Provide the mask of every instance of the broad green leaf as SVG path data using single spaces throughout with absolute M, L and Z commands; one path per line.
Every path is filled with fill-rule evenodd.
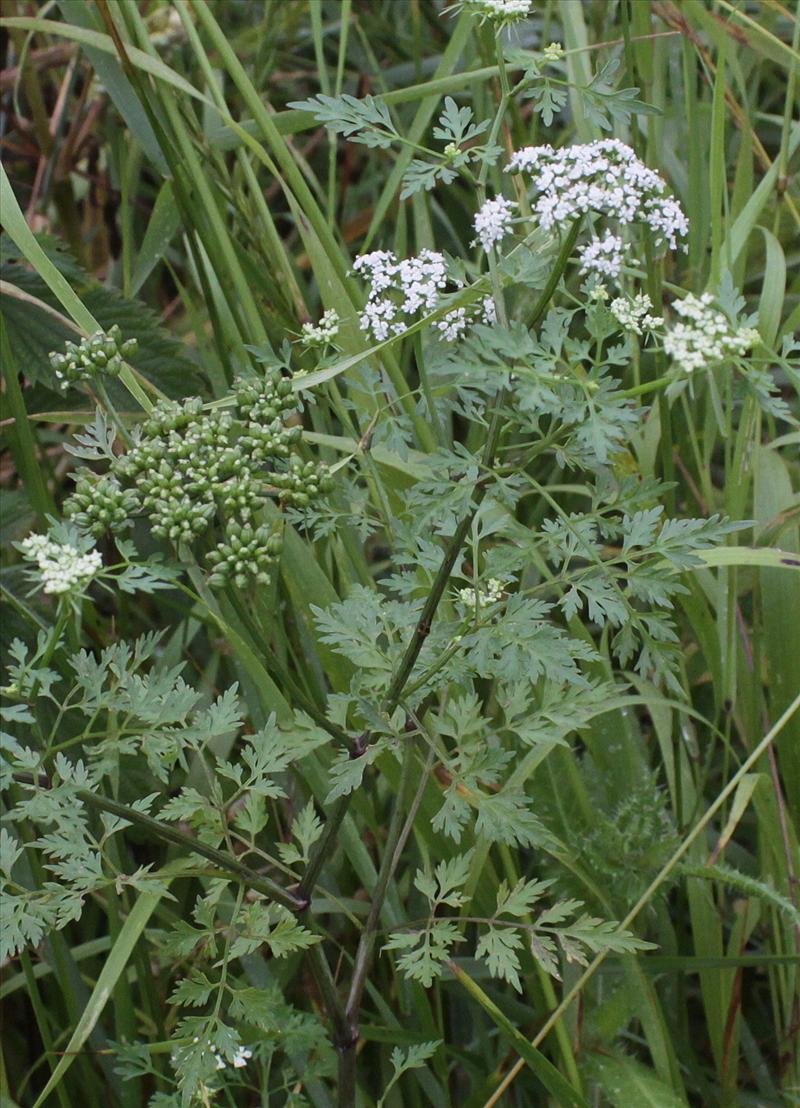
M 730 258 L 730 264 L 735 263 L 750 234 L 755 227 L 765 207 L 774 198 L 775 186 L 779 172 L 779 164 L 776 160 L 765 174 L 742 211 L 727 232 L 722 251 L 723 258 Z M 793 157 L 800 143 L 800 126 L 795 125 L 791 128 L 789 143 L 789 158 Z
M 601 1088 L 609 1103 L 618 1108 L 680 1108 L 686 1108 L 686 1100 L 679 1096 L 664 1082 L 640 1063 L 631 1058 L 621 1058 L 610 1055 L 592 1055 L 587 1068 L 590 1076 Z
M 82 47 L 98 78 L 106 90 L 117 110 L 131 132 L 139 142 L 149 158 L 163 175 L 167 175 L 167 164 L 147 115 L 123 68 L 115 50 L 107 51 L 84 42 Z M 93 22 L 94 18 L 99 16 L 95 6 L 80 4 L 63 4 L 62 13 L 69 24 L 91 33 L 100 34 Z
M 800 570 L 800 555 L 794 552 L 771 548 L 739 547 L 721 547 L 716 549 L 697 552 L 697 556 L 708 566 L 755 566 L 779 569 Z
M 777 238 L 764 227 L 759 227 L 764 238 L 766 251 L 764 276 L 758 310 L 758 326 L 763 341 L 768 348 L 774 345 L 778 333 L 785 300 L 787 268 L 783 249 Z
M 180 213 L 176 204 L 171 181 L 165 181 L 158 193 L 136 261 L 131 280 L 131 295 L 135 296 L 155 266 L 163 257 L 180 225 Z

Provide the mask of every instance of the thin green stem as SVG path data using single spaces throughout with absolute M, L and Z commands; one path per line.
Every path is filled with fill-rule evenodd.
M 85 790 L 76 790 L 76 799 L 89 807 L 112 814 L 149 832 L 156 837 L 181 847 L 191 853 L 198 854 L 213 862 L 220 869 L 220 876 L 227 876 L 234 880 L 243 882 L 246 886 L 294 912 L 303 911 L 307 906 L 306 901 L 293 894 L 269 878 L 257 873 L 225 852 L 209 846 L 159 820 L 138 811 L 128 806 Z M 14 777 L 24 783 L 30 783 L 30 775 L 19 774 Z

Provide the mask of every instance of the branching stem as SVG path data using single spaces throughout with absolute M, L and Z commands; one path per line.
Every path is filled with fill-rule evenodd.
M 227 853 L 207 845 L 155 818 L 128 806 L 98 795 L 90 791 L 81 789 L 76 791 L 76 798 L 87 806 L 110 813 L 132 824 L 142 827 L 158 838 L 172 843 L 192 853 L 201 855 L 214 863 L 220 870 L 219 876 L 228 876 L 294 912 L 300 912 L 306 908 L 306 902 L 297 895 L 288 891 L 276 882 L 256 872 Z M 30 784 L 32 779 L 30 774 L 14 774 L 16 780 Z

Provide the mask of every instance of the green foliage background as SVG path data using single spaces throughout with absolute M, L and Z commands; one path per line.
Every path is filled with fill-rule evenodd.
M 60 0 L 55 4 L 8 0 L 0 23 L 10 50 L 2 205 L 3 522 L 4 798 L 0 861 L 4 876 L 1 1101 L 10 1105 L 350 1104 L 421 1105 L 789 1105 L 799 1097 L 800 609 L 797 394 L 798 266 L 798 15 L 780 0 L 545 0 L 507 31 L 431 0 Z M 196 551 L 162 544 L 137 520 L 130 543 L 103 537 L 104 575 L 84 599 L 59 605 L 30 588 L 15 542 L 59 517 L 72 488 L 76 436 L 107 465 L 106 432 L 122 442 L 156 401 L 201 396 L 208 412 L 231 408 L 235 379 L 292 373 L 302 460 L 333 474 L 333 491 L 307 506 L 265 505 L 264 520 L 283 531 L 283 556 L 269 586 L 212 590 Z M 513 193 L 500 167 L 508 151 L 528 144 L 590 142 L 611 132 L 666 178 L 690 220 L 687 252 L 662 259 L 644 239 L 625 276 L 666 316 L 678 295 L 710 289 L 730 315 L 759 328 L 753 357 L 680 389 L 661 351 L 617 335 L 568 260 L 572 241 L 533 237 L 489 273 L 469 247 L 481 188 Z M 377 247 L 405 256 L 436 248 L 462 260 L 463 303 L 508 288 L 513 323 L 477 330 L 448 355 L 422 324 L 386 344 L 371 344 L 357 323 L 364 296 L 352 259 Z M 47 354 L 114 323 L 139 346 L 107 391 L 59 388 Z M 302 324 L 333 308 L 342 320 L 335 347 L 320 354 L 297 342 Z M 501 598 L 481 613 L 480 590 L 499 578 Z M 553 41 L 566 50 L 549 68 L 540 51 Z M 573 373 L 580 386 L 560 392 L 552 379 Z M 537 404 L 552 404 L 553 420 L 530 417 Z

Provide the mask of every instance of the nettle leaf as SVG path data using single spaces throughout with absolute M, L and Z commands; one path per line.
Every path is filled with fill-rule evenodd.
M 377 148 L 388 148 L 399 135 L 392 121 L 387 104 L 369 95 L 360 99 L 348 94 L 336 97 L 321 94 L 308 100 L 290 102 L 288 107 L 311 112 L 317 121 L 324 124 L 327 129 L 343 135 L 354 142 Z
M 42 234 L 37 240 L 47 256 L 78 293 L 87 309 L 104 329 L 110 329 L 115 323 L 120 327 L 124 339 L 137 339 L 137 350 L 129 357 L 130 364 L 170 397 L 193 395 L 200 389 L 201 377 L 189 348 L 162 326 L 155 312 L 141 301 L 126 298 L 110 285 L 99 283 L 79 266 L 59 241 Z M 31 302 L 4 295 L 2 311 L 13 353 L 28 380 L 38 382 L 59 394 L 59 406 L 64 407 L 63 393 L 49 360 L 50 352 L 63 349 L 67 340 L 76 341 L 76 331 Z M 21 260 L 21 253 L 5 233 L 0 239 L 2 258 L 0 278 L 61 314 L 64 308 L 42 279 Z M 126 396 L 121 386 L 112 384 L 111 392 Z

